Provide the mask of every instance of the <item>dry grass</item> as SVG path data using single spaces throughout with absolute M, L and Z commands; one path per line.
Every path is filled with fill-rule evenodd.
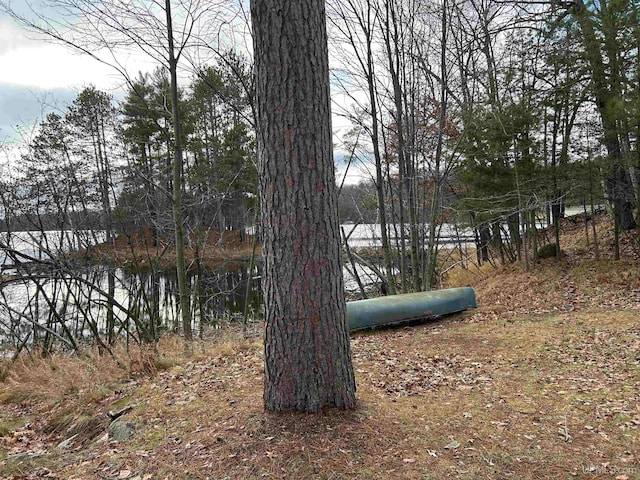
M 157 355 L 144 351 L 118 354 L 118 362 L 88 352 L 84 358 L 60 357 L 20 363 L 0 387 L 0 396 L 5 402 L 0 418 L 0 451 L 6 454 L 42 452 L 40 457 L 0 462 L 0 477 L 6 478 L 135 479 L 251 479 L 274 478 L 307 479 L 499 479 L 640 478 L 640 307 L 638 261 L 582 261 L 569 250 L 563 261 L 546 260 L 527 273 L 520 263 L 493 270 L 487 267 L 450 276 L 450 281 L 475 286 L 480 309 L 420 325 L 358 333 L 351 340 L 358 387 L 358 408 L 350 412 L 328 410 L 319 414 L 265 414 L 262 409 L 262 345 L 255 335 L 248 338 L 229 329 L 212 341 L 197 344 L 188 358 L 179 339 L 167 338 L 158 347 Z M 126 442 L 95 443 L 105 430 L 104 413 L 128 405 L 135 406 L 125 417 L 136 425 L 136 434 Z M 74 432 L 83 433 L 83 441 L 64 451 L 55 446 Z
M 261 345 L 254 341 L 226 341 L 206 353 L 122 390 L 116 398 L 136 405 L 129 418 L 139 427 L 135 436 L 124 444 L 85 444 L 81 450 L 62 453 L 48 445 L 48 464 L 33 465 L 33 471 L 54 470 L 60 478 L 116 478 L 129 475 L 151 478 L 496 478 L 592 478 L 585 473 L 590 467 L 611 472 L 637 472 L 639 383 L 637 355 L 640 344 L 640 326 L 633 312 L 615 314 L 584 312 L 470 323 L 460 315 L 440 322 L 362 334 L 353 338 L 354 361 L 357 372 L 359 408 L 352 412 L 327 411 L 317 415 L 294 414 L 264 415 L 261 405 Z M 51 435 L 57 442 L 65 436 Z
M 180 353 L 184 348 L 183 342 L 175 337 L 165 335 L 157 346 L 142 347 L 134 345 L 128 347 L 123 344 L 116 346 L 113 351 L 114 355 L 100 354 L 97 348 L 85 348 L 80 356 L 69 353 L 59 353 L 44 357 L 23 355 L 8 369 L 0 397 L 0 401 L 7 403 L 38 401 L 57 402 L 69 395 L 78 396 L 87 401 L 100 400 L 100 391 L 96 391 L 94 387 L 101 384 L 107 385 L 129 378 L 152 375 L 171 366 L 180 360 Z

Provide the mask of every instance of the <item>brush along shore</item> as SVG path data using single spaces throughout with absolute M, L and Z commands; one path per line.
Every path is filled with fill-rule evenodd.
M 150 228 L 146 227 L 132 233 L 117 235 L 113 245 L 103 243 L 75 253 L 76 257 L 85 257 L 96 263 L 106 263 L 135 271 L 148 269 L 154 266 L 162 270 L 175 269 L 176 255 L 172 237 L 157 234 Z M 258 259 L 261 254 L 261 245 L 254 245 L 253 237 L 237 230 L 220 231 L 205 229 L 191 233 L 186 243 L 185 256 L 189 269 L 194 270 L 199 266 L 204 270 L 213 271 L 223 266 L 229 270 L 241 268 L 249 262 L 253 252 Z

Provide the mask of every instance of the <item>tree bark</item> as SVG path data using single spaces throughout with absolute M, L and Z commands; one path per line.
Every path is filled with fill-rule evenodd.
M 263 286 L 265 306 L 265 360 L 264 405 L 267 411 L 296 410 L 315 412 L 326 406 L 352 409 L 355 405 L 355 381 L 352 367 L 341 264 L 337 200 L 332 152 L 327 42 L 324 0 L 253 0 L 251 6 L 254 36 L 260 187 L 262 215 L 264 268 Z

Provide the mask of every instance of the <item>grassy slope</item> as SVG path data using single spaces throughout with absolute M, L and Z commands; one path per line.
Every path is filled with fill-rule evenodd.
M 564 238 L 568 250 L 562 261 L 547 260 L 528 273 L 520 263 L 499 269 L 452 273 L 450 283 L 473 283 L 480 307 L 475 311 L 420 325 L 362 333 L 351 339 L 357 376 L 359 407 L 353 412 L 328 411 L 318 415 L 292 414 L 264 415 L 261 400 L 261 346 L 257 330 L 246 339 L 230 331 L 196 347 L 197 353 L 185 361 L 179 341 L 168 338 L 159 345 L 160 357 L 144 351 L 120 352 L 117 362 L 88 352 L 83 359 L 61 357 L 35 362 L 18 362 L 1 385 L 0 457 L 22 452 L 44 452 L 43 457 L 0 462 L 0 478 L 135 478 L 139 479 L 334 478 L 444 478 L 539 479 L 562 478 L 640 478 L 640 271 L 635 250 L 629 242 L 624 249 L 627 261 L 593 260 L 579 229 L 569 226 Z M 127 442 L 95 443 L 109 425 L 105 413 L 130 404 L 135 406 L 124 418 L 136 424 L 137 432 Z M 76 433 L 80 434 L 70 449 L 62 450 L 55 445 Z M 603 255 L 610 255 L 606 226 L 602 225 Z

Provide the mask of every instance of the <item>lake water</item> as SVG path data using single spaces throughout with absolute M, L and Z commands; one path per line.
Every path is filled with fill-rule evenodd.
M 34 334 L 40 342 L 45 337 L 63 336 L 78 339 L 92 339 L 96 332 L 106 333 L 111 325 L 115 334 L 130 336 L 134 341 L 154 339 L 162 331 L 180 328 L 174 321 L 179 317 L 177 307 L 177 283 L 174 275 L 149 272 L 128 273 L 123 270 L 94 266 L 67 272 L 62 269 L 32 271 L 29 278 L 11 278 L 0 287 L 0 340 L 9 341 L 14 347 L 21 342 L 32 343 Z M 201 276 L 193 275 L 189 277 L 192 307 L 192 327 L 197 333 L 203 325 L 214 326 L 224 320 L 241 318 L 247 301 L 252 318 L 261 309 L 260 278 L 256 269 L 250 277 L 246 269 L 212 272 Z
M 9 269 L 16 261 L 23 262 L 27 261 L 31 258 L 38 260 L 56 259 L 61 253 L 85 248 L 105 241 L 105 231 L 83 230 L 73 231 L 67 230 L 65 231 L 48 231 L 44 232 L 34 231 L 6 232 L 0 232 L 0 266 L 4 270 Z
M 381 238 L 382 234 L 380 224 L 343 224 L 341 227 L 348 239 L 349 246 L 353 248 L 374 247 L 382 246 Z M 460 243 L 473 243 L 474 238 L 473 229 L 469 228 L 457 228 L 451 224 L 444 224 L 439 227 L 437 235 L 439 244 L 449 246 Z M 394 245 L 400 233 L 400 229 L 398 225 L 389 225 L 387 231 L 390 242 Z M 421 231 L 421 236 L 428 237 L 428 225 L 419 227 Z M 408 232 L 406 232 L 406 238 L 408 238 Z

